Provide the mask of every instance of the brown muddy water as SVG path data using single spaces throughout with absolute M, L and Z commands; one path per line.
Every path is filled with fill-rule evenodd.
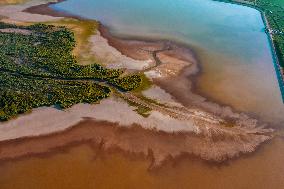
M 168 189 L 173 188 L 186 189 L 190 188 L 201 189 L 207 188 L 214 189 L 241 189 L 266 189 L 270 188 L 277 189 L 282 189 L 284 185 L 284 166 L 282 166 L 284 158 L 284 139 L 278 138 L 273 140 L 270 144 L 265 145 L 254 154 L 218 166 L 209 164 L 196 159 L 182 158 L 174 162 L 167 163 L 160 168 L 153 170 L 149 170 L 150 160 L 143 158 L 127 156 L 120 152 L 105 153 L 85 144 L 69 148 L 59 152 L 43 157 L 32 157 L 0 164 L 0 189 L 7 189 L 75 189 L 82 188 L 86 189 L 101 188 L 131 189 L 136 188 L 151 188 L 155 189 L 159 188 Z

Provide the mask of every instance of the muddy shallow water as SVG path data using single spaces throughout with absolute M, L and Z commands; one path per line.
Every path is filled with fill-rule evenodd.
M 84 144 L 60 150 L 56 153 L 41 157 L 31 157 L 23 159 L 19 161 L 6 162 L 0 166 L 0 183 L 1 189 L 19 189 L 46 188 L 63 189 L 82 188 L 86 189 L 97 188 L 119 188 L 123 189 L 142 188 L 175 188 L 186 189 L 191 188 L 202 189 L 206 188 L 219 189 L 226 188 L 237 189 L 241 188 L 262 189 L 272 188 L 275 189 L 282 189 L 284 185 L 284 167 L 281 165 L 284 158 L 284 140 L 279 138 L 266 145 L 254 154 L 222 165 L 211 165 L 196 159 L 182 158 L 174 162 L 168 163 L 159 169 L 149 170 L 150 160 L 146 158 L 136 157 L 119 152 L 106 153 L 95 147 Z

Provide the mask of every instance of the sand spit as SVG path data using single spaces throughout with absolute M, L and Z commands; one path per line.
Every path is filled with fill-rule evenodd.
M 117 124 L 105 122 L 95 122 L 91 120 L 85 120 L 76 126 L 61 133 L 40 137 L 36 137 L 5 142 L 0 142 L 0 147 L 1 151 L 0 156 L 0 160 L 10 160 L 33 155 L 40 155 L 46 153 L 51 153 L 68 146 L 87 142 L 91 144 L 91 145 L 100 146 L 102 150 L 108 150 L 119 149 L 127 153 L 143 155 L 151 157 L 153 161 L 152 167 L 160 166 L 164 162 L 170 159 L 174 159 L 186 155 L 201 157 L 203 159 L 221 162 L 230 158 L 235 157 L 243 153 L 253 152 L 259 141 L 260 140 L 264 141 L 268 138 L 260 135 L 256 137 L 244 136 L 233 137 L 233 136 L 217 136 L 210 139 L 202 134 L 198 135 L 186 132 L 171 134 L 173 133 L 160 132 L 153 130 L 148 130 L 136 125 L 134 125 L 128 128 L 118 126 Z M 237 142 L 233 140 L 239 138 Z M 250 144 L 246 143 L 250 140 Z
M 90 126 L 87 129 L 88 131 L 86 136 L 79 134 L 81 137 L 76 137 L 70 143 L 81 141 L 85 137 L 90 137 L 89 134 L 93 134 L 95 139 L 94 143 L 97 144 L 104 140 L 105 149 L 117 147 L 128 152 L 147 154 L 150 148 L 155 158 L 155 164 L 159 165 L 161 163 L 170 156 L 177 157 L 184 153 L 195 155 L 203 159 L 220 162 L 239 155 L 241 153 L 253 152 L 259 144 L 270 139 L 272 130 L 258 127 L 256 120 L 237 120 L 234 127 L 230 128 L 225 126 L 220 119 L 213 116 L 202 111 L 193 109 L 175 108 L 163 109 L 152 106 L 153 111 L 147 119 L 137 114 L 133 110 L 128 104 L 121 100 L 111 98 L 103 100 L 99 105 L 78 104 L 65 111 L 62 111 L 51 108 L 42 108 L 37 110 L 31 114 L 22 116 L 14 120 L 0 124 L 0 139 L 4 145 L 7 140 L 41 135 L 38 139 L 53 132 L 65 131 L 68 132 L 71 126 L 87 117 L 95 121 L 102 121 L 107 120 L 116 126 L 106 127 L 103 124 L 99 126 L 100 130 L 96 130 L 96 127 Z M 42 148 L 35 152 L 28 142 L 28 152 L 24 150 L 18 150 L 11 156 L 6 154 L 5 149 L 9 150 L 7 146 L 3 145 L 0 149 L 0 157 L 7 159 L 33 153 L 42 153 L 46 151 Z M 131 129 L 133 125 L 139 125 L 139 132 L 135 133 Z M 121 135 L 120 128 L 131 135 Z M 147 133 L 151 139 L 143 140 L 146 136 L 142 133 Z M 162 132 L 166 137 L 161 139 L 159 133 Z M 80 128 L 84 129 L 84 124 L 78 124 Z M 62 134 L 63 146 L 66 142 Z M 55 148 L 58 144 L 52 147 L 48 147 L 47 151 L 51 148 Z M 111 128 L 112 132 L 105 134 Z M 42 147 L 43 144 L 36 143 Z M 21 138 L 16 141 L 21 141 Z M 16 149 L 14 145 L 13 149 Z
M 113 47 L 109 45 L 107 40 L 101 36 L 100 32 L 98 31 L 96 35 L 93 35 L 90 39 L 90 41 L 92 45 L 92 49 L 91 51 L 99 62 L 101 62 L 109 68 L 114 68 L 116 69 L 121 68 L 125 68 L 131 70 L 142 70 L 146 69 L 150 67 L 154 64 L 153 60 L 150 59 L 146 60 L 136 60 L 127 56 L 124 55 L 119 51 Z
M 148 66 L 144 66 L 144 70 L 145 74 L 151 78 L 162 77 L 170 77 L 176 75 L 180 73 L 182 69 L 193 64 L 197 64 L 194 54 L 190 49 L 181 46 L 169 41 L 148 41 L 144 40 L 122 39 L 118 38 L 111 35 L 106 27 L 101 24 L 99 29 L 102 37 L 106 39 L 109 45 L 114 47 L 120 51 L 124 55 L 128 57 L 132 58 L 136 60 L 148 61 Z
M 181 131 L 188 131 L 196 133 L 199 133 L 199 129 L 192 120 L 180 120 L 172 118 L 170 115 L 164 114 L 158 111 L 154 111 L 146 118 L 138 114 L 134 111 L 135 107 L 129 106 L 125 101 L 114 98 L 107 98 L 109 99 L 102 100 L 100 104 L 93 105 L 85 104 L 78 104 L 69 109 L 63 111 L 52 108 L 39 108 L 34 110 L 32 114 L 23 115 L 11 121 L 0 123 L 0 141 L 8 140 L 25 137 L 43 135 L 64 130 L 77 123 L 83 120 L 84 116 L 90 118 L 100 121 L 106 120 L 113 123 L 118 123 L 122 126 L 128 127 L 134 124 L 142 125 L 145 129 L 152 129 L 171 133 Z
M 142 94 L 148 98 L 153 99 L 163 104 L 167 104 L 171 106 L 178 106 L 182 107 L 182 105 L 175 100 L 170 94 L 166 92 L 158 86 L 155 85 L 150 88 L 144 91 L 142 91 Z
M 184 153 L 193 154 L 206 160 L 221 161 L 237 156 L 242 153 L 252 152 L 262 143 L 272 138 L 273 130 L 267 129 L 258 120 L 250 118 L 247 115 L 233 112 L 229 107 L 225 107 L 209 102 L 204 98 L 192 92 L 192 84 L 190 78 L 196 75 L 199 71 L 197 62 L 191 50 L 167 41 L 147 41 L 116 38 L 110 35 L 106 28 L 101 25 L 100 32 L 90 38 L 92 46 L 91 52 L 104 64 L 110 67 L 123 68 L 132 72 L 144 72 L 158 85 L 144 92 L 145 95 L 161 103 L 168 102 L 164 104 L 154 103 L 133 93 L 122 93 L 122 97 L 152 110 L 147 118 L 135 113 L 136 107 L 129 106 L 125 101 L 115 97 L 108 98 L 95 105 L 83 104 L 78 104 L 64 111 L 49 107 L 35 109 L 31 114 L 23 115 L 11 121 L 0 123 L 0 159 L 14 158 L 31 154 L 44 153 L 54 148 L 82 141 L 90 141 L 96 144 L 103 144 L 104 149 L 118 148 L 131 153 L 142 153 L 146 155 L 152 154 L 155 160 L 155 164 L 158 165 L 169 157 L 177 157 Z M 8 22 L 40 22 L 61 19 L 61 17 L 54 17 L 50 15 L 41 15 L 22 12 L 31 6 L 35 12 L 36 6 L 51 1 L 32 1 L 22 5 L 0 7 L 0 15 L 5 15 Z M 73 137 L 65 139 L 65 134 L 71 132 Z M 53 143 L 51 139 L 54 135 L 59 141 Z M 93 121 L 82 122 L 86 117 Z M 34 144 L 28 142 L 32 140 L 39 141 Z M 80 122 L 80 126 L 72 127 Z M 106 120 L 108 124 L 101 123 Z M 30 137 L 31 139 L 21 139 Z M 59 133 L 53 135 L 50 133 Z M 3 145 L 7 143 L 11 145 Z

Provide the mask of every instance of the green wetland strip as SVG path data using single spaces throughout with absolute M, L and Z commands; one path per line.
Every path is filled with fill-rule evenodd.
M 54 105 L 60 108 L 67 108 L 78 103 L 95 103 L 104 98 L 110 96 L 112 88 L 124 92 L 133 90 L 137 88 L 141 85 L 142 81 L 141 75 L 125 75 L 122 70 L 114 69 L 107 69 L 97 64 L 85 66 L 78 65 L 76 59 L 71 53 L 76 44 L 73 32 L 64 27 L 56 27 L 51 25 L 37 24 L 29 26 L 20 26 L 4 23 L 0 23 L 0 86 L 0 121 L 5 121 L 22 113 L 29 112 L 33 108 L 44 106 L 50 106 Z

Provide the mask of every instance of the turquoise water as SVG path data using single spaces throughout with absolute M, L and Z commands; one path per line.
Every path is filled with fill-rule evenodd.
M 170 39 L 188 44 L 200 46 L 207 49 L 215 48 L 220 53 L 232 53 L 241 57 L 245 56 L 250 59 L 250 54 L 261 55 L 265 49 L 252 48 L 258 46 L 262 46 L 263 40 L 258 40 L 260 37 L 265 38 L 264 33 L 264 26 L 259 14 L 256 10 L 240 6 L 205 0 L 136 0 L 69 0 L 54 6 L 56 8 L 77 14 L 84 17 L 96 19 L 100 21 L 107 26 L 111 28 L 112 32 L 118 35 L 137 37 L 154 37 Z M 233 45 L 223 45 L 224 42 L 229 44 L 236 43 Z M 242 42 L 238 42 L 241 37 Z
M 273 61 L 267 36 L 264 31 L 265 27 L 260 14 L 257 10 L 243 6 L 208 0 L 91 0 L 68 0 L 61 3 L 51 6 L 55 9 L 65 11 L 85 17 L 98 20 L 108 27 L 114 35 L 125 37 L 134 37 L 172 40 L 190 46 L 195 50 L 202 67 L 202 73 L 198 80 L 198 85 L 201 92 L 212 98 L 234 107 L 235 109 L 252 113 L 266 121 L 279 123 L 284 121 L 284 109 L 275 71 L 273 65 Z

